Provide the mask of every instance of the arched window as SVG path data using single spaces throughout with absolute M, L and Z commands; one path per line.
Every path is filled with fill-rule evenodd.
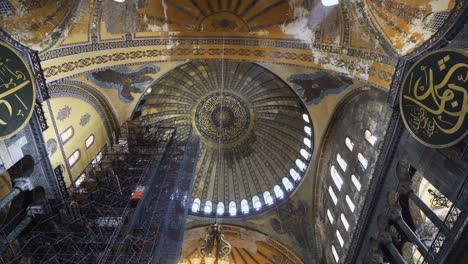
M 368 160 L 360 153 L 358 153 L 358 159 L 361 164 L 364 168 L 365 169 L 367 169 L 368 164 Z
M 355 175 L 353 175 L 352 174 L 351 179 L 357 190 L 358 191 L 360 191 L 362 186 L 361 185 L 361 184 Z
M 258 211 L 261 207 L 262 206 L 259 198 L 256 194 L 255 196 L 252 197 L 252 202 L 254 209 Z
M 223 202 L 219 202 L 217 206 L 217 214 L 219 215 L 223 215 L 224 213 L 224 204 Z
M 74 184 L 76 188 L 78 188 L 86 178 L 86 174 L 83 172 L 78 178 L 75 182 Z
M 212 202 L 208 200 L 208 201 L 205 202 L 204 213 L 206 214 L 210 214 L 212 211 Z
M 305 160 L 308 160 L 310 157 L 310 153 L 304 149 L 301 149 L 300 153 Z
M 338 199 L 331 186 L 330 185 L 328 190 L 332 200 L 335 205 L 337 204 L 338 200 Z
M 334 246 L 332 245 L 331 247 L 333 256 L 336 262 L 338 263 L 339 261 L 339 256 Z
M 90 135 L 86 140 L 85 142 L 86 148 L 88 148 L 93 144 L 95 140 L 95 136 L 94 135 Z
M 347 220 L 344 214 L 341 214 L 340 217 L 344 227 L 345 227 L 345 230 L 348 231 L 350 226 L 348 221 Z
M 232 200 L 229 204 L 229 213 L 231 216 L 235 216 L 237 212 L 236 203 L 233 201 Z
M 72 167 L 75 165 L 80 158 L 81 155 L 80 150 L 75 150 L 75 151 L 68 159 L 69 166 Z
M 342 178 L 337 171 L 335 167 L 336 166 L 331 166 L 330 172 L 331 170 L 331 176 L 334 182 L 337 187 L 337 188 L 340 192 L 343 184 L 343 180 Z
M 333 6 L 338 4 L 339 2 L 339 0 L 321 0 L 322 4 L 325 6 Z
M 365 137 L 366 141 L 372 145 L 373 146 L 374 146 L 378 139 L 377 137 L 372 134 L 369 130 L 366 130 L 365 133 Z
M 355 206 L 354 204 L 348 195 L 347 194 L 345 198 L 349 208 L 350 208 L 351 212 L 354 212 L 355 210 Z
M 194 199 L 191 210 L 193 211 L 191 212 L 198 213 L 200 209 L 201 202 L 199 198 L 195 198 L 197 199 Z
M 311 148 L 312 144 L 310 139 L 306 138 L 304 138 L 304 144 L 309 148 Z
M 346 145 L 350 151 L 353 151 L 354 145 L 354 144 L 351 140 L 350 138 L 346 137 L 345 142 Z
M 291 176 L 295 181 L 299 181 L 301 178 L 298 172 L 297 173 L 294 169 L 290 169 L 290 171 L 289 171 Z
M 270 193 L 269 191 L 265 191 L 263 194 L 263 197 L 266 205 L 272 205 L 274 203 L 273 198 Z
M 311 127 L 307 126 L 306 126 L 304 127 L 304 131 L 305 131 L 307 135 L 311 136 L 312 134 L 312 132 Z
M 336 231 L 336 235 L 338 239 L 340 246 L 343 247 L 344 245 L 344 241 L 339 231 L 337 229 Z
M 243 214 L 245 214 L 249 213 L 250 208 L 249 207 L 248 203 L 246 199 L 242 199 L 244 200 L 241 200 L 241 210 Z
M 337 155 L 337 161 L 344 173 L 345 171 L 346 173 L 347 166 L 347 162 L 343 159 L 339 153 Z
M 293 188 L 293 186 L 291 182 L 288 178 L 284 177 L 282 180 L 282 182 L 284 186 L 287 191 L 291 191 Z
M 277 199 L 282 199 L 284 197 L 284 193 L 280 186 L 279 185 L 275 185 L 274 188 L 274 192 Z
M 310 120 L 307 114 L 303 114 L 303 118 L 306 123 L 310 123 Z
M 306 167 L 306 166 L 302 160 L 298 159 L 297 158 L 296 163 L 297 167 L 302 171 L 304 171 Z
M 335 223 L 334 222 L 334 219 L 332 215 L 332 214 L 328 208 L 327 211 L 327 216 L 331 224 Z
M 62 143 L 63 144 L 64 144 L 70 140 L 73 137 L 74 133 L 74 128 L 71 126 L 66 129 L 66 130 L 61 133 L 60 132 L 60 136 Z
M 100 162 L 102 158 L 102 151 L 98 153 L 94 159 L 93 158 L 92 164 L 96 164 Z

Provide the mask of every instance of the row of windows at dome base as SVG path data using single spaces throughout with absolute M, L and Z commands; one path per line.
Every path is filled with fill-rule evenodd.
M 279 185 L 275 185 L 273 189 L 276 200 L 275 200 L 268 190 L 263 193 L 263 206 L 259 197 L 255 194 L 252 199 L 253 210 L 258 211 L 264 206 L 272 206 L 275 202 L 280 200 L 284 198 L 284 191 Z M 238 214 L 237 205 L 235 201 L 230 201 L 228 208 L 228 214 L 231 216 L 235 216 Z M 248 202 L 246 199 L 242 199 L 240 206 L 240 210 L 242 214 L 248 214 L 251 210 Z M 201 208 L 201 201 L 199 198 L 195 198 L 192 204 L 191 211 L 194 213 L 199 213 Z M 212 202 L 208 200 L 204 203 L 203 212 L 205 214 L 212 214 L 213 210 L 213 206 Z M 224 203 L 220 201 L 217 205 L 216 212 L 217 215 L 225 215 L 226 212 Z M 286 176 L 283 180 L 283 184 L 287 191 L 293 191 L 293 185 Z

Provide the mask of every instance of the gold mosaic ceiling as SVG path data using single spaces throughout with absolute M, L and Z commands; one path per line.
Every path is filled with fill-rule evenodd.
M 191 61 L 169 72 L 150 87 L 151 91 L 142 98 L 134 114 L 134 120 L 143 124 L 175 124 L 179 132 L 186 135 L 192 127 L 194 132 L 201 140 L 201 144 L 192 192 L 192 213 L 198 215 L 238 216 L 260 211 L 272 206 L 277 201 L 288 196 L 302 179 L 312 152 L 312 128 L 306 110 L 297 96 L 288 85 L 271 72 L 256 64 L 244 62 L 213 60 L 215 61 Z M 232 202 L 236 203 L 234 211 L 227 206 Z
M 165 1 L 153 0 L 149 0 L 138 6 L 139 31 L 186 31 L 225 32 L 245 32 L 265 30 L 271 31 L 275 26 L 279 26 L 285 23 L 290 22 L 294 19 L 294 7 L 289 4 L 287 0 L 263 0 L 259 1 L 225 0 L 211 1 L 199 0 L 183 1 L 169 0 Z

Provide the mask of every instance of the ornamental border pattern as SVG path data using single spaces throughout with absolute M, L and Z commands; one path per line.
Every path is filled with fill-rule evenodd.
M 131 34 L 126 34 L 128 40 L 122 41 L 114 41 L 65 47 L 53 50 L 40 54 L 40 60 L 45 61 L 61 57 L 91 52 L 116 49 L 134 47 L 185 45 L 197 46 L 202 45 L 248 46 L 251 47 L 261 47 L 280 48 L 306 50 L 317 51 L 323 51 L 335 54 L 341 54 L 353 56 L 362 59 L 372 60 L 376 62 L 393 66 L 396 63 L 396 59 L 385 54 L 376 53 L 369 50 L 320 44 L 314 45 L 299 40 L 291 39 L 269 39 L 239 38 L 231 37 L 226 39 L 220 38 L 205 38 L 201 37 L 197 38 L 185 37 L 168 39 L 159 37 L 151 39 L 131 39 Z
M 60 65 L 51 66 L 44 69 L 44 73 L 47 78 L 55 76 L 61 73 L 65 73 L 76 69 L 88 67 L 92 65 L 96 65 L 127 60 L 128 59 L 153 58 L 176 55 L 181 56 L 194 55 L 192 56 L 211 55 L 219 55 L 223 54 L 227 56 L 254 56 L 260 58 L 272 58 L 276 59 L 281 58 L 291 60 L 297 60 L 305 62 L 311 62 L 314 58 L 313 54 L 297 54 L 292 52 L 270 51 L 242 49 L 230 49 L 213 48 L 209 49 L 201 48 L 172 48 L 170 49 L 152 49 L 144 51 L 139 51 L 121 52 L 108 55 L 99 55 L 92 58 L 85 58 L 72 62 L 67 62 Z M 354 73 L 370 74 L 372 76 L 377 76 L 381 79 L 390 82 L 393 75 L 385 71 L 376 71 L 372 68 L 369 69 L 368 65 L 362 65 L 358 63 L 352 63 L 352 57 L 348 60 L 341 58 L 336 58 L 330 59 L 326 57 L 318 57 L 318 64 L 329 64 L 335 67 L 344 68 L 349 72 Z

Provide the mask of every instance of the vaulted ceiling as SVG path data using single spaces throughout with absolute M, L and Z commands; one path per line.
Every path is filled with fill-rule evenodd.
M 261 209 L 256 216 L 243 218 L 242 224 L 252 229 L 256 228 L 293 247 L 305 261 L 312 250 L 312 230 L 304 228 L 314 225 L 312 202 L 319 195 L 312 192 L 319 176 L 314 174 L 318 164 L 325 163 L 318 150 L 326 141 L 326 133 L 336 109 L 353 93 L 374 87 L 384 92 L 389 91 L 398 57 L 409 53 L 430 40 L 457 9 L 456 0 L 343 0 L 336 6 L 324 7 L 319 0 L 214 0 L 127 0 L 123 3 L 110 0 L 33 0 L 8 0 L 10 11 L 0 14 L 0 26 L 19 41 L 40 52 L 41 63 L 52 97 L 44 106 L 47 118 L 54 128 L 43 133 L 46 141 L 59 138 L 59 134 L 66 124 L 78 123 L 84 109 L 92 115 L 90 120 L 98 120 L 102 131 L 93 131 L 97 137 L 95 153 L 118 133 L 118 126 L 132 118 L 137 122 L 173 122 L 181 128 L 191 126 L 203 142 L 191 200 L 200 198 L 202 207 L 207 200 L 213 201 L 212 217 L 218 202 L 224 202 L 226 217 L 229 201 L 235 201 L 238 210 L 243 199 L 247 199 L 252 210 L 252 197 L 268 191 L 274 196 L 274 185 L 280 185 L 287 199 Z M 248 251 L 242 247 L 243 240 L 233 235 L 236 242 L 235 257 L 240 260 L 252 258 L 259 262 L 275 259 L 275 254 L 286 263 L 297 263 L 274 250 L 281 247 L 263 236 L 257 244 L 258 252 Z M 77 143 L 60 149 L 50 158 L 55 165 L 66 163 L 66 157 L 82 146 Z M 71 184 L 93 158 L 84 155 L 79 164 L 67 172 Z M 88 138 L 89 129 L 76 129 L 76 140 Z M 70 119 L 58 120 L 59 111 L 71 108 Z M 234 129 L 220 138 L 218 134 L 221 123 Z M 287 192 L 282 181 L 284 176 L 294 184 L 294 190 Z M 301 173 L 297 167 L 296 159 L 302 160 L 307 168 Z M 196 223 L 204 213 L 201 207 L 192 220 Z M 291 174 L 291 168 L 296 168 L 301 179 L 297 180 Z M 303 138 L 308 136 L 315 146 L 307 147 Z M 301 156 L 301 149 L 306 150 L 311 157 Z M 304 112 L 310 121 L 308 125 L 303 116 Z M 311 127 L 310 134 L 303 127 Z M 190 255 L 191 249 L 183 253 Z M 219 155 L 221 148 L 225 154 Z

